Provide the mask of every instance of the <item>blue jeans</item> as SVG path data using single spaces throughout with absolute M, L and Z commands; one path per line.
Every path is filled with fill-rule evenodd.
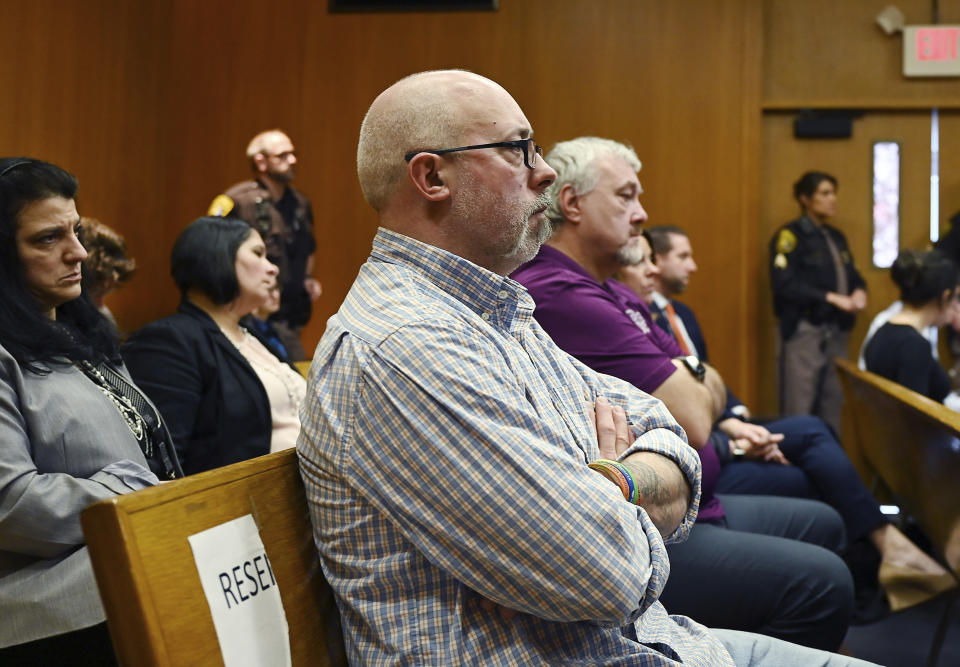
M 867 667 L 872 664 L 858 659 L 799 646 L 761 635 L 722 629 L 710 629 L 711 634 L 721 642 L 730 654 L 736 667 L 757 667 L 769 665 L 779 667 Z

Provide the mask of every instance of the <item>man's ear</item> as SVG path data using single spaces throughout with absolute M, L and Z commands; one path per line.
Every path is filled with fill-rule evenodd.
M 253 164 L 255 165 L 257 173 L 265 173 L 267 164 L 267 158 L 265 154 L 261 152 L 254 155 L 253 158 Z
M 442 201 L 450 196 L 450 191 L 445 178 L 445 163 L 436 155 L 428 153 L 419 153 L 412 158 L 408 165 L 408 176 L 421 195 L 431 201 Z
M 572 183 L 565 183 L 556 195 L 561 211 L 564 221 L 576 224 L 581 220 L 581 211 L 580 207 L 581 201 L 581 197 L 577 193 Z

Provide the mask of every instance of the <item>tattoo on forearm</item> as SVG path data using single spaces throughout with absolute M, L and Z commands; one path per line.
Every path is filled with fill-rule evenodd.
M 630 464 L 630 470 L 634 478 L 639 485 L 641 495 L 644 500 L 642 504 L 646 505 L 648 503 L 658 506 L 670 501 L 667 497 L 665 486 L 656 470 L 651 466 L 644 462 L 637 461 Z
M 669 466 L 657 466 L 637 458 L 623 463 L 628 466 L 632 475 L 639 486 L 642 497 L 641 505 L 646 511 L 663 536 L 670 534 L 682 520 L 687 510 L 690 500 L 690 487 L 686 478 L 673 462 L 669 460 Z

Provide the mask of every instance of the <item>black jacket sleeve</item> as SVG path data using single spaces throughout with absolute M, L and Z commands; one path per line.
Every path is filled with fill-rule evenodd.
M 179 329 L 167 322 L 160 321 L 148 325 L 132 336 L 122 351 L 124 360 L 135 382 L 149 396 L 163 416 L 171 435 L 180 461 L 185 470 L 190 470 L 190 446 L 199 409 L 202 403 L 203 383 L 195 346 L 190 344 Z

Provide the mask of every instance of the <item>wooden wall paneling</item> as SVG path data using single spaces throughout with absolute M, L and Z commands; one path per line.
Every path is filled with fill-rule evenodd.
M 135 296 L 132 291 L 150 283 L 142 278 L 152 273 L 156 264 L 150 250 L 155 244 L 156 223 L 162 223 L 165 194 L 163 190 L 164 153 L 158 109 L 161 105 L 158 82 L 162 77 L 169 15 L 162 3 L 129 3 L 122 0 L 99 0 L 81 3 L 51 0 L 29 3 L 3 2 L 0 40 L 5 46 L 5 57 L 0 60 L 0 84 L 5 92 L 0 108 L 0 155 L 24 155 L 49 160 L 73 172 L 81 183 L 78 204 L 81 214 L 97 217 L 126 236 L 142 268 L 132 287 L 112 299 L 123 326 L 143 310 L 152 315 L 152 299 Z
M 761 33 L 759 9 L 750 0 L 697 0 L 683 3 L 625 0 L 587 3 L 576 0 L 504 0 L 498 12 L 329 15 L 324 4 L 297 0 L 265 8 L 248 0 L 147 0 L 143 2 L 42 0 L 29 5 L 9 3 L 0 31 L 20 57 L 0 63 L 0 85 L 19 92 L 15 103 L 0 105 L 0 141 L 12 151 L 39 154 L 75 168 L 83 183 L 83 211 L 95 214 L 124 233 L 142 269 L 138 278 L 109 302 L 128 330 L 171 312 L 178 299 L 167 271 L 170 247 L 184 224 L 204 213 L 214 194 L 249 175 L 243 152 L 248 139 L 259 129 L 280 125 L 292 135 L 300 155 L 297 183 L 314 201 L 319 243 L 317 275 L 326 287 L 304 338 L 308 348 L 315 344 L 367 254 L 377 219 L 361 199 L 355 173 L 355 143 L 362 114 L 379 90 L 405 74 L 428 68 L 465 67 L 499 80 L 526 110 L 544 146 L 588 132 L 633 143 L 645 164 L 642 174 L 651 221 L 684 224 L 697 245 L 700 273 L 687 296 L 708 329 L 719 368 L 729 378 L 745 376 L 754 343 L 749 291 L 758 276 L 755 258 L 740 258 L 750 236 L 750 156 L 759 119 L 754 113 L 758 73 L 749 35 Z M 711 287 L 716 274 L 730 279 L 721 293 Z M 736 386 L 749 400 L 751 386 Z
M 805 170 L 816 169 L 833 174 L 838 180 L 838 209 L 834 224 L 845 232 L 858 268 L 868 284 L 869 302 L 867 309 L 860 314 L 851 335 L 848 356 L 855 360 L 871 319 L 897 298 L 897 291 L 889 276 L 889 270 L 872 267 L 872 145 L 874 141 L 892 140 L 901 142 L 901 165 L 900 248 L 923 248 L 929 244 L 930 111 L 897 111 L 893 112 L 872 112 L 854 122 L 853 138 L 844 140 L 796 140 L 792 133 L 793 114 L 773 113 L 765 115 L 763 126 L 763 179 L 757 251 L 769 262 L 767 244 L 780 225 L 799 216 L 799 207 L 792 197 L 792 185 Z M 761 406 L 766 413 L 775 413 L 777 408 L 775 346 L 777 336 L 768 271 L 765 267 L 760 296 L 758 327 Z
M 126 61 L 123 65 L 122 80 L 115 93 L 120 99 L 120 113 L 107 121 L 110 150 L 103 153 L 107 167 L 108 185 L 100 194 L 100 202 L 107 206 L 114 202 L 118 205 L 115 214 L 101 220 L 124 234 L 131 255 L 137 259 L 138 270 L 129 284 L 109 297 L 121 328 L 129 331 L 157 317 L 164 305 L 156 291 L 156 285 L 164 283 L 169 275 L 169 247 L 157 241 L 164 237 L 170 199 L 167 189 L 166 169 L 171 151 L 164 122 L 173 101 L 167 93 L 171 14 L 166 3 L 120 3 L 127 20 L 119 34 L 125 45 Z M 84 149 L 94 154 L 100 153 L 100 146 L 87 144 Z M 81 184 L 84 213 L 87 207 L 87 189 Z M 86 75 L 96 79 L 98 71 L 92 70 Z M 97 208 L 89 212 L 96 217 Z
M 741 331 L 739 375 L 725 375 L 726 382 L 745 403 L 755 411 L 760 390 L 757 385 L 758 353 L 758 332 L 756 328 L 760 287 L 766 270 L 763 253 L 756 253 L 758 242 L 758 214 L 760 209 L 762 117 L 760 111 L 763 53 L 762 12 L 759 3 L 747 3 L 743 23 L 741 66 L 742 79 L 740 94 L 742 100 L 741 117 L 740 187 L 739 244 L 738 252 L 743 268 L 733 273 L 739 280 L 733 291 L 741 298 L 737 311 L 746 330 Z M 722 312 L 712 323 L 714 331 L 722 328 L 724 321 Z
M 272 4 L 268 9 L 251 2 L 173 0 L 170 4 L 173 24 L 168 79 L 169 111 L 163 120 L 170 156 L 165 175 L 168 210 L 163 236 L 157 239 L 164 252 L 164 267 L 155 289 L 162 290 L 164 309 L 157 309 L 145 321 L 172 313 L 179 298 L 169 274 L 169 252 L 178 234 L 190 222 L 206 213 L 213 198 L 233 184 L 252 177 L 245 154 L 248 141 L 261 130 L 280 126 L 289 133 L 299 151 L 298 139 L 302 134 L 303 120 L 300 102 L 306 30 L 304 19 L 307 3 L 302 0 Z M 297 186 L 310 181 L 300 173 Z
M 940 110 L 940 146 L 939 161 L 940 183 L 940 209 L 941 233 L 946 232 L 949 227 L 948 221 L 952 215 L 960 212 L 960 149 L 960 111 L 954 110 L 950 111 Z
M 835 107 L 863 107 L 884 108 L 907 107 L 960 107 L 956 78 L 908 79 L 902 75 L 902 35 L 887 36 L 875 22 L 876 15 L 890 4 L 890 0 L 803 0 L 764 0 L 765 65 L 764 70 L 764 105 L 770 108 Z M 898 0 L 894 4 L 902 10 L 908 25 L 931 23 L 931 0 Z M 960 2 L 939 2 L 941 23 L 960 23 Z
M 362 263 L 366 260 L 377 225 L 377 214 L 364 202 L 356 174 L 356 147 L 362 118 L 375 96 L 393 82 L 413 72 L 457 66 L 487 74 L 487 62 L 505 50 L 503 43 L 481 50 L 477 45 L 493 43 L 494 25 L 502 21 L 502 12 L 328 14 L 325 5 L 314 5 L 309 16 L 310 33 L 307 42 L 303 87 L 303 111 L 310 117 L 301 140 L 304 169 L 313 175 L 309 196 L 324 203 L 321 211 L 316 211 L 318 248 L 315 273 L 324 285 L 324 293 L 314 307 L 314 315 L 305 332 L 305 347 L 312 349 L 324 331 L 327 319 L 338 309 Z
M 940 182 L 940 235 L 947 233 L 950 228 L 949 219 L 956 214 L 960 214 L 960 151 L 956 150 L 960 143 L 960 111 L 940 111 L 940 150 L 939 160 Z M 958 360 L 950 349 L 945 336 L 941 336 L 939 345 L 942 363 L 956 365 Z
M 557 141 L 585 134 L 607 136 L 633 144 L 645 165 L 641 175 L 651 221 L 686 225 L 699 248 L 700 275 L 694 281 L 688 299 L 704 320 L 721 370 L 749 400 L 753 389 L 751 367 L 755 335 L 751 320 L 758 267 L 754 257 L 731 263 L 731 257 L 743 256 L 753 233 L 754 205 L 747 201 L 751 165 L 755 175 L 759 132 L 759 74 L 755 42 L 761 19 L 755 3 L 735 1 L 679 3 L 621 0 L 587 4 L 573 0 L 503 2 L 497 13 L 327 15 L 321 5 L 311 8 L 302 105 L 318 120 L 306 123 L 298 142 L 304 163 L 300 184 L 317 201 L 325 202 L 319 223 L 318 275 L 326 287 L 305 336 L 309 347 L 320 337 L 327 317 L 335 311 L 367 253 L 377 220 L 360 196 L 354 165 L 356 136 L 363 113 L 376 94 L 401 76 L 424 69 L 464 67 L 496 79 L 519 100 L 547 151 Z M 718 295 L 709 276 L 729 275 L 728 287 Z

